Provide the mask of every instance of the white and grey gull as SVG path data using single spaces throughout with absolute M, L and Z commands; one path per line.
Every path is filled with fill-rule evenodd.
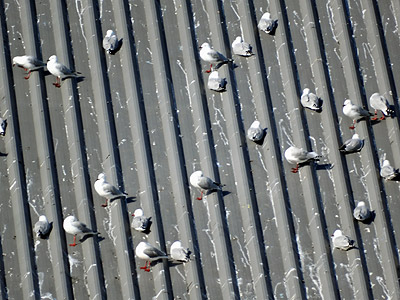
M 17 66 L 24 69 L 24 70 L 28 72 L 26 76 L 24 76 L 25 79 L 29 79 L 32 71 L 35 71 L 40 69 L 46 66 L 46 65 L 47 64 L 33 56 L 28 55 L 25 55 L 21 56 L 15 56 L 13 59 L 13 66 Z
M 51 224 L 49 223 L 47 218 L 45 215 L 41 215 L 40 217 L 39 215 L 39 220 L 35 223 L 34 227 L 34 231 L 35 231 L 37 237 L 42 238 L 46 238 L 49 233 L 51 228 Z
M 200 189 L 201 193 L 200 197 L 197 197 L 197 200 L 202 200 L 203 192 L 205 191 L 207 196 L 208 191 L 209 192 L 215 190 L 221 190 L 222 186 L 220 183 L 215 182 L 210 178 L 206 176 L 204 176 L 203 172 L 199 170 L 192 173 L 190 177 L 190 183 L 195 187 L 199 189 Z
M 390 107 L 389 103 L 388 103 L 387 99 L 378 93 L 373 93 L 370 97 L 370 106 L 375 109 L 374 116 L 371 120 L 377 120 L 377 114 L 378 110 L 382 112 L 382 116 L 379 120 L 384 120 L 386 115 L 387 116 L 391 116 L 394 112 Z
M 316 153 L 316 152 L 304 150 L 304 149 L 293 146 L 291 146 L 285 151 L 284 155 L 289 164 L 296 164 L 296 168 L 292 168 L 292 173 L 297 173 L 299 168 L 301 165 L 310 161 L 318 161 L 321 156 Z
M 361 151 L 364 145 L 364 140 L 360 139 L 359 135 L 356 133 L 354 134 L 353 134 L 352 138 L 345 141 L 344 144 L 339 147 L 339 150 L 344 153 L 352 153 Z
M 164 252 L 155 247 L 149 243 L 144 241 L 141 241 L 137 246 L 135 250 L 136 255 L 141 259 L 146 261 L 145 266 L 139 268 L 148 272 L 150 271 L 151 263 L 152 261 L 156 261 L 160 259 L 164 259 L 168 258 L 168 255 Z
M 108 203 L 108 199 L 109 200 L 119 197 L 125 197 L 127 194 L 121 191 L 111 184 L 107 182 L 105 173 L 100 173 L 97 179 L 94 184 L 94 187 L 99 196 L 106 198 L 106 202 L 101 206 L 103 207 L 107 207 Z
M 63 223 L 63 227 L 66 232 L 73 235 L 74 236 L 73 243 L 68 245 L 73 246 L 73 247 L 77 245 L 76 242 L 76 236 L 78 235 L 91 233 L 92 234 L 96 234 L 98 233 L 88 228 L 87 225 L 79 221 L 75 216 L 72 215 L 65 218 Z
M 61 80 L 68 78 L 74 77 L 75 78 L 83 78 L 83 76 L 81 76 L 79 72 L 74 71 L 70 69 L 58 61 L 58 59 L 56 55 L 51 55 L 47 62 L 47 68 L 50 73 L 55 76 L 56 76 L 56 81 L 53 85 L 59 88 L 61 85 Z

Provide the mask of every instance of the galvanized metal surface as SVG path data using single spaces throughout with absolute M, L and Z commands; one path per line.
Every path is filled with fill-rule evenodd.
M 398 53 L 400 4 L 399 0 L 259 1 L 182 0 L 168 1 L 57 1 L 1 0 L 0 4 L 2 48 L 0 59 L 0 113 L 8 122 L 7 132 L 0 142 L 0 179 L 2 199 L 0 205 L 0 299 L 391 299 L 400 299 L 399 275 L 399 181 L 383 181 L 379 175 L 380 163 L 385 157 L 396 167 L 400 167 L 399 93 L 400 61 Z M 32 73 L 29 80 L 24 80 L 24 70 L 12 66 L 12 57 L 26 54 L 45 60 L 54 54 L 67 66 L 82 73 L 84 80 L 65 79 L 60 89 L 53 86 L 55 78 L 44 69 Z M 355 130 L 348 129 L 352 121 L 342 113 L 342 105 L 346 97 L 367 108 L 370 95 L 375 92 L 383 93 L 395 111 L 395 116 L 379 122 L 359 121 Z M 174 241 L 179 240 L 192 251 L 192 260 L 185 264 L 167 260 L 154 263 L 149 273 L 139 269 L 145 263 L 135 256 L 135 247 L 143 239 L 167 252 Z M 235 62 L 220 67 L 219 74 L 228 80 L 227 91 L 220 93 L 207 90 L 208 64 L 200 59 L 199 47 L 205 41 Z M 293 174 L 282 154 L 292 144 L 322 154 L 322 161 L 301 167 L 298 174 Z M 92 186 L 100 172 L 106 172 L 109 181 L 129 194 L 126 200 L 113 200 L 106 209 Z M 75 247 L 68 246 L 73 237 L 63 231 L 62 222 L 70 213 L 98 232 L 100 236 L 86 237 Z M 197 201 L 200 191 L 189 185 L 189 177 L 194 170 L 202 170 L 204 174 L 223 184 L 223 191 L 214 192 Z M 130 229 L 131 213 L 139 206 L 153 219 L 149 235 Z M 301 108 L 300 96 L 307 86 L 323 100 L 323 111 L 319 113 Z M 356 248 L 346 252 L 333 249 L 330 236 L 338 228 L 355 240 Z M 123 41 L 121 49 L 113 56 L 102 50 L 102 39 L 108 29 L 113 29 Z M 353 219 L 352 211 L 357 201 L 365 201 L 375 213 L 374 221 L 366 225 Z M 360 153 L 344 155 L 337 148 L 355 132 L 366 141 Z M 48 240 L 37 239 L 31 229 L 42 213 L 54 224 Z M 252 45 L 255 55 L 248 58 L 232 55 L 231 44 L 239 34 Z M 274 37 L 259 31 L 256 23 L 267 10 L 279 21 Z M 262 144 L 255 144 L 246 138 L 246 130 L 256 118 L 267 131 Z

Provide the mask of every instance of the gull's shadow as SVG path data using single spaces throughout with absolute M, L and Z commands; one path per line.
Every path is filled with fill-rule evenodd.
M 333 166 L 331 163 L 328 163 L 324 164 L 317 164 L 316 169 L 319 170 L 330 170 L 334 167 Z
M 364 224 L 369 225 L 375 220 L 376 215 L 375 211 L 370 211 L 370 217 L 367 219 L 362 221 L 358 221 Z
M 149 222 L 147 227 L 146 230 L 142 231 L 144 234 L 148 235 L 151 231 L 151 226 L 153 222 L 152 223 L 151 219 L 150 218 L 148 222 Z
M 136 202 L 136 197 L 134 196 L 130 196 L 132 197 L 127 197 L 126 200 L 127 203 L 131 203 Z
M 43 70 L 43 76 L 53 75 L 48 71 L 48 70 Z
M 99 242 L 105 239 L 103 238 L 105 237 L 98 236 L 101 234 L 97 232 L 95 233 L 88 233 L 83 236 L 83 237 L 78 241 L 82 243 L 88 239 L 88 238 L 93 237 L 97 235 L 97 239 Z
M 400 174 L 397 174 L 395 177 L 389 180 L 386 181 L 395 181 L 399 182 L 400 180 Z M 397 170 L 396 170 L 397 172 L 399 171 Z
M 115 54 L 121 49 L 123 42 L 123 38 L 122 38 L 117 42 L 117 46 L 114 51 L 109 52 L 110 55 L 114 55 Z
M 254 143 L 260 146 L 263 144 L 267 134 L 267 128 L 264 128 L 263 131 L 263 137 L 258 141 L 253 141 Z
M 222 191 L 222 196 L 224 197 L 230 194 L 232 192 L 228 191 Z
M 53 228 L 53 222 L 50 222 L 49 225 L 49 230 L 47 234 L 46 235 L 42 235 L 40 238 L 44 240 L 48 240 L 51 232 Z
M 0 152 L 0 157 L 3 157 L 8 155 L 9 154 Z

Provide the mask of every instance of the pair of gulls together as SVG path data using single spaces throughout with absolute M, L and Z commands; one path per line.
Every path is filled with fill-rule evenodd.
M 377 114 L 380 110 L 382 114 L 380 120 L 385 120 L 385 116 L 392 116 L 395 112 L 391 109 L 387 99 L 378 93 L 375 93 L 370 96 L 369 103 L 372 108 L 374 108 L 375 112 L 374 115 L 367 110 L 358 105 L 351 103 L 353 102 L 349 99 L 344 100 L 343 111 L 344 115 L 354 120 L 353 123 L 349 128 L 354 130 L 357 120 L 366 117 L 375 116 L 370 120 L 377 120 Z
M 296 164 L 296 167 L 291 169 L 293 173 L 297 173 L 299 168 L 301 165 L 311 161 L 317 161 L 322 157 L 315 152 L 311 151 L 307 151 L 301 148 L 298 148 L 294 146 L 290 146 L 285 152 L 284 155 L 289 164 Z M 343 145 L 340 146 L 339 149 L 342 153 L 354 153 L 359 151 L 363 148 L 364 144 L 364 140 L 360 139 L 359 134 L 354 134 L 351 139 L 346 140 Z
M 220 77 L 217 70 L 223 65 L 230 62 L 233 62 L 233 60 L 227 58 L 221 53 L 215 50 L 211 47 L 209 43 L 205 42 L 200 47 L 200 58 L 206 62 L 211 63 L 210 68 L 205 72 L 210 74 L 208 80 L 207 85 L 209 89 L 214 91 L 221 92 L 225 91 L 227 83 L 226 78 Z M 249 57 L 253 55 L 252 47 L 249 43 L 245 42 L 241 36 L 237 36 L 232 43 L 232 52 L 236 55 L 245 57 Z M 272 20 L 269 12 L 264 13 L 259 22 L 258 27 L 260 30 L 264 31 L 269 34 L 273 34 L 277 26 L 277 20 Z M 215 68 L 212 64 L 216 64 Z
M 170 249 L 170 253 L 169 255 L 162 251 L 156 247 L 145 241 L 141 241 L 137 246 L 135 250 L 137 257 L 145 261 L 145 265 L 139 268 L 149 272 L 150 270 L 151 262 L 156 261 L 162 259 L 168 259 L 170 256 L 173 260 L 185 263 L 190 261 L 190 257 L 191 251 L 187 248 L 183 248 L 181 241 L 176 241 L 171 245 Z
M 48 71 L 53 75 L 56 76 L 56 82 L 52 84 L 59 88 L 61 85 L 61 80 L 68 78 L 83 78 L 80 73 L 72 70 L 66 67 L 66 66 L 59 62 L 57 56 L 53 55 L 48 59 L 47 64 L 43 62 L 32 56 L 26 55 L 22 56 L 17 56 L 13 58 L 13 66 L 17 66 L 22 68 L 29 73 L 24 78 L 29 80 L 32 71 L 38 70 L 46 66 Z
M 334 248 L 335 248 L 346 251 L 350 249 L 355 247 L 354 240 L 353 240 L 349 237 L 343 234 L 343 233 L 340 229 L 336 229 L 331 237 Z M 353 211 L 353 215 L 355 219 L 362 222 L 366 222 L 370 220 L 372 218 L 373 214 L 363 201 L 360 201 L 354 209 Z
M 76 217 L 71 215 L 65 218 L 63 222 L 64 231 L 75 236 L 73 242 L 70 246 L 76 246 L 76 236 L 82 234 L 97 234 L 99 233 L 90 229 L 83 223 L 79 221 Z M 45 215 L 39 216 L 39 220 L 35 223 L 34 228 L 37 237 L 44 239 L 48 237 L 52 228 L 52 223 L 50 223 Z

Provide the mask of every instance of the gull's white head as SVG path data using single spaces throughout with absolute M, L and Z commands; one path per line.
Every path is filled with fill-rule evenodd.
M 49 57 L 48 62 L 57 62 L 58 60 L 57 56 L 55 55 L 53 55 Z
M 352 136 L 352 139 L 360 139 L 359 135 L 356 133 Z
M 346 99 L 344 102 L 343 106 L 344 105 L 345 106 L 353 104 L 352 103 L 350 99 Z
M 106 177 L 105 173 L 100 173 L 97 178 L 97 180 L 105 180 L 106 178 Z
M 45 215 L 41 215 L 40 217 L 39 215 L 39 221 L 48 222 L 48 221 Z
M 336 237 L 344 235 L 343 234 L 341 230 L 339 229 L 335 230 L 335 232 L 333 233 L 333 237 Z
M 137 217 L 145 215 L 144 214 L 144 213 L 142 209 L 140 208 L 139 208 L 135 210 L 133 214 L 133 216 Z
M 308 88 L 304 88 L 303 91 L 303 95 L 308 95 L 310 93 L 310 89 Z
M 267 12 L 263 14 L 262 18 L 265 19 L 271 19 L 271 14 L 268 12 Z
M 364 206 L 365 206 L 365 202 L 364 201 L 360 201 L 359 203 L 358 201 L 357 207 Z
M 209 43 L 205 42 L 200 46 L 201 50 L 203 48 L 210 48 L 210 47 Z
M 388 160 L 384 160 L 382 165 L 383 167 L 390 166 L 390 162 Z
M 182 245 L 181 241 L 175 241 L 171 246 L 171 248 L 181 248 L 182 246 Z
M 106 36 L 109 37 L 113 35 L 114 34 L 113 30 L 109 29 L 110 30 L 107 30 Z
M 242 37 L 241 36 L 237 36 L 234 42 L 237 43 L 242 43 L 243 41 Z

